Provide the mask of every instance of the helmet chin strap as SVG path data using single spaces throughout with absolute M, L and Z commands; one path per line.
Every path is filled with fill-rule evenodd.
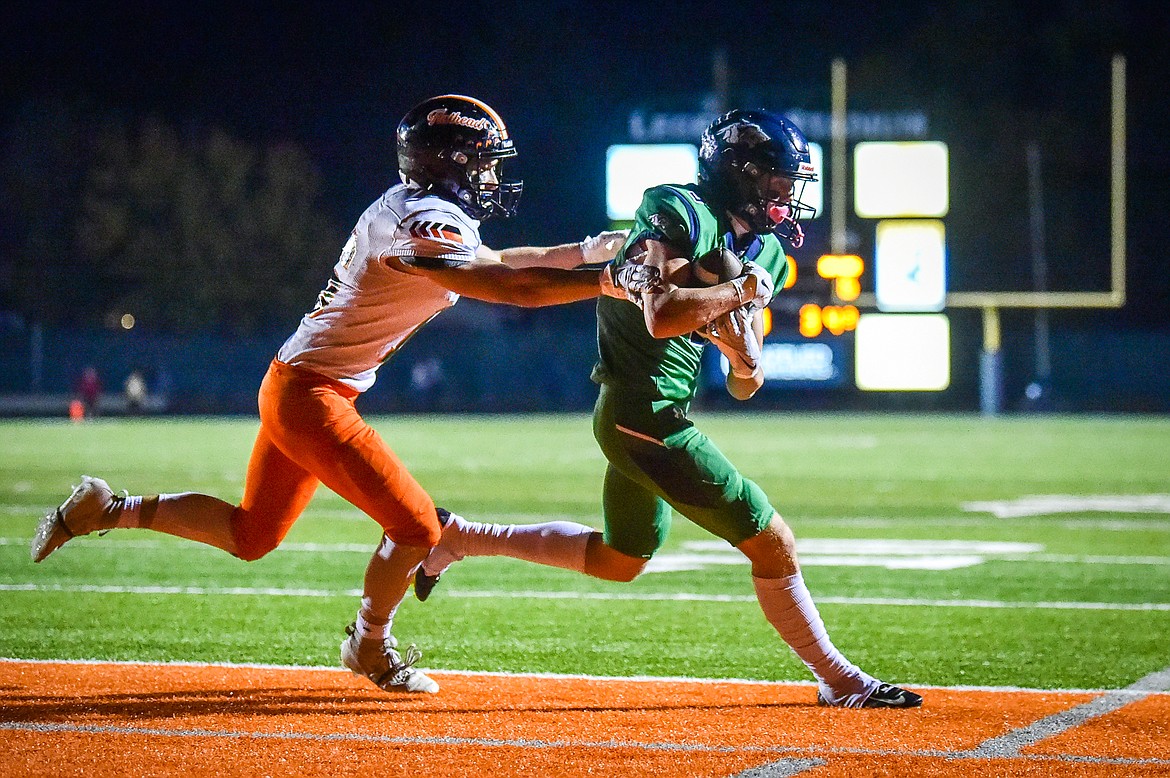
M 731 222 L 733 231 L 737 238 L 752 232 L 751 228 L 747 221 L 742 217 L 729 211 L 728 215 Z

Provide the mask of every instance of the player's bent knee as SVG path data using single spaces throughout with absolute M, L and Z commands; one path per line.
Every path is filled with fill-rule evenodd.
M 279 545 L 279 540 L 272 542 L 258 542 L 254 540 L 247 543 L 238 543 L 233 555 L 246 562 L 256 561 L 265 556 L 273 550 Z
M 407 522 L 400 521 L 392 523 L 388 522 L 391 526 L 382 525 L 385 537 L 389 538 L 395 545 L 417 547 L 428 551 L 439 544 L 442 534 L 442 528 L 436 517 L 430 521 L 422 520 L 414 520 Z
M 386 534 L 396 545 L 417 547 L 428 551 L 438 545 L 442 534 L 442 528 L 437 521 L 433 521 L 433 526 L 423 523 L 412 525 L 408 527 L 396 527 L 391 530 L 384 528 Z
M 642 572 L 644 565 L 640 565 L 635 568 L 624 568 L 613 571 L 612 575 L 606 580 L 625 583 L 631 582 L 637 578 Z
M 601 543 L 591 544 L 587 554 L 585 572 L 591 576 L 611 581 L 625 583 L 633 581 L 641 573 L 648 561 L 647 559 L 631 556 L 617 551 Z

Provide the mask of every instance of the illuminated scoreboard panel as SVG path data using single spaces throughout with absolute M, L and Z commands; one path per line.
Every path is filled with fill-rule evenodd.
M 826 255 L 819 258 L 814 273 L 803 275 L 811 275 L 811 279 L 804 279 L 792 257 L 788 257 L 790 270 L 785 289 L 792 291 L 801 303 L 795 317 L 795 327 L 804 338 L 816 338 L 826 335 L 838 336 L 856 329 L 860 314 L 857 308 L 850 303 L 860 295 L 860 278 L 866 267 L 860 257 L 853 255 Z

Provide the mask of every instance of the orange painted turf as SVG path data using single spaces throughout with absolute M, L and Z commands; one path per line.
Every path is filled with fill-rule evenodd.
M 963 754 L 989 740 L 1094 699 L 1093 693 L 926 690 L 926 707 L 910 711 L 823 709 L 815 705 L 815 688 L 807 684 L 610 680 L 433 674 L 443 687 L 439 695 L 422 697 L 389 696 L 349 673 L 330 670 L 168 665 L 0 662 L 0 776 L 356 775 L 489 776 L 729 776 L 756 768 L 759 776 L 1137 776 L 1170 775 L 1170 695 L 1154 694 L 1026 747 L 1017 757 L 975 758 Z

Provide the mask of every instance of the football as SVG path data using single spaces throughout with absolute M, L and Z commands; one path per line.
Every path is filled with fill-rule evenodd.
M 695 259 L 691 262 L 692 275 L 697 285 L 704 286 L 710 286 L 732 280 L 743 274 L 743 261 L 731 250 L 724 248 L 716 248 Z

